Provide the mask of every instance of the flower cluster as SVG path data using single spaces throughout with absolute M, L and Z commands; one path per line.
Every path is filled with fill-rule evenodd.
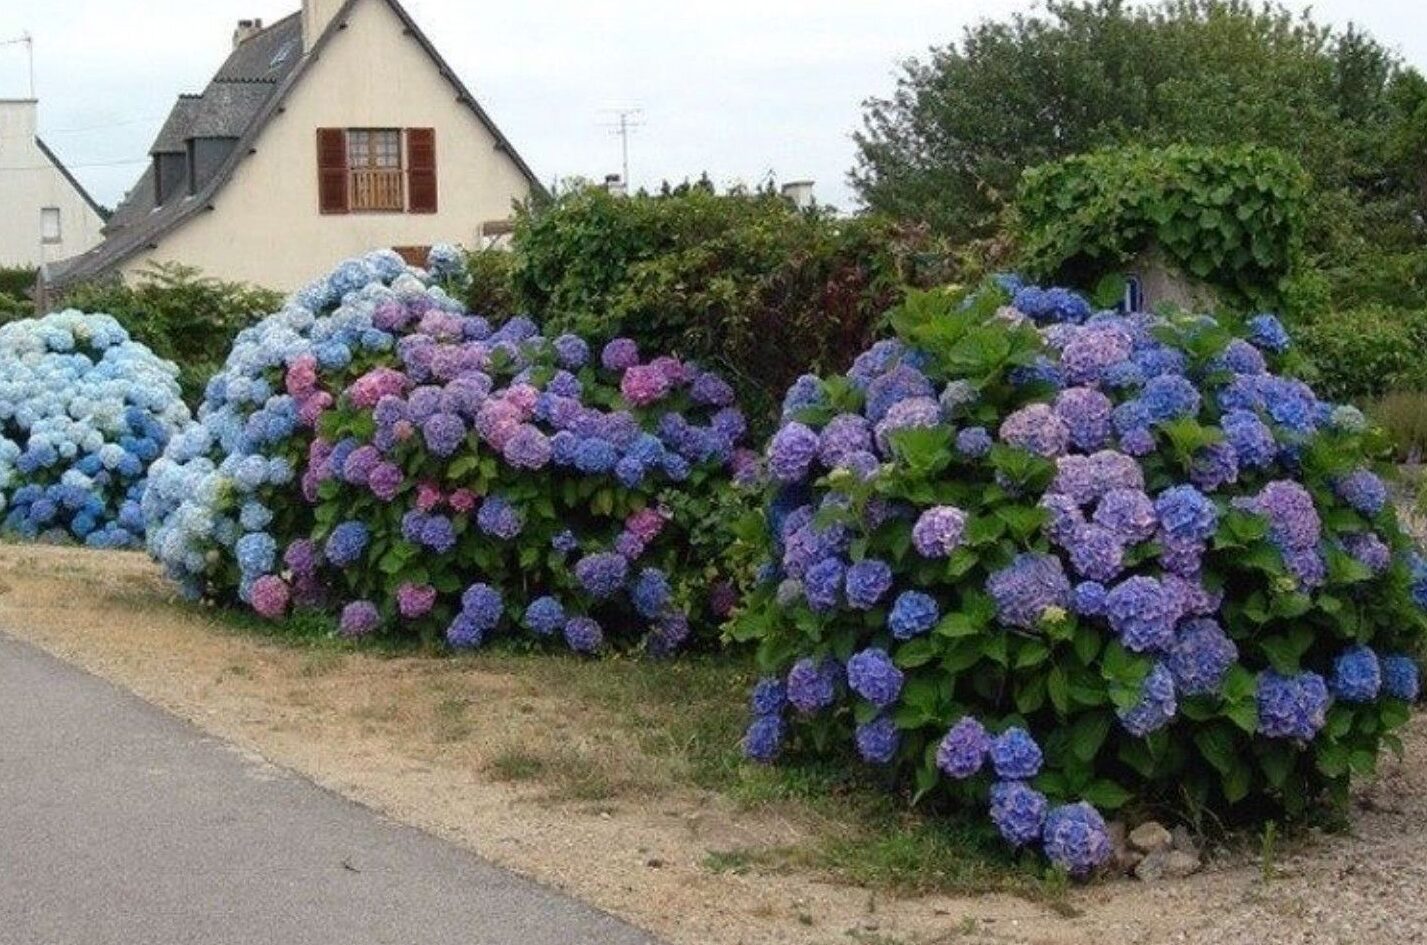
M 670 653 L 687 641 L 692 621 L 708 615 L 711 573 L 689 564 L 675 511 L 681 495 L 727 482 L 734 467 L 757 470 L 756 455 L 737 446 L 747 427 L 727 382 L 673 356 L 645 358 L 627 338 L 598 349 L 574 334 L 547 340 L 530 320 L 516 316 L 498 325 L 464 311 L 432 276 L 449 268 L 450 251 L 437 249 L 428 272 L 407 267 L 394 253 L 382 252 L 344 263 L 329 276 L 295 294 L 280 311 L 239 335 L 225 367 L 209 384 L 196 427 L 175 438 L 155 467 L 147 505 L 150 550 L 192 594 L 237 598 L 267 617 L 279 617 L 293 607 L 324 607 L 341 613 L 340 632 L 359 637 L 383 630 L 439 636 L 458 649 L 478 646 L 506 627 L 564 641 L 577 653 L 597 652 L 609 637 L 644 626 L 651 650 Z
M 784 671 L 759 683 L 746 748 L 750 758 L 771 762 L 789 743 L 826 751 L 842 736 L 864 760 L 988 806 L 993 823 L 1012 846 L 1035 844 L 1074 876 L 1090 872 L 1110 855 L 1104 819 L 1090 804 L 1161 803 L 1185 796 L 1226 809 L 1252 795 L 1289 806 L 1362 767 L 1419 692 L 1416 654 L 1427 626 L 1427 559 L 1413 559 L 1374 467 L 1374 435 L 1357 411 L 1319 401 L 1308 386 L 1281 373 L 1294 359 L 1287 333 L 1271 315 L 1254 317 L 1240 337 L 1214 318 L 1097 312 L 1075 293 L 1010 284 L 1014 297 L 989 287 L 960 298 L 922 296 L 889 316 L 898 336 L 877 342 L 840 379 L 801 378 L 785 399 L 781 427 L 768 445 L 770 559 L 734 634 L 761 642 L 763 663 Z
M 177 382 L 178 369 L 131 339 L 122 326 L 109 315 L 82 314 L 71 310 L 0 326 L 0 511 L 4 532 L 25 538 L 81 542 L 96 548 L 141 548 L 144 535 L 142 508 L 150 463 L 192 422 Z

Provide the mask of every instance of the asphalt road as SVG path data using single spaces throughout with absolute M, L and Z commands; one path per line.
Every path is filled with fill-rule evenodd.
M 430 835 L 396 823 L 217 741 L 141 700 L 0 633 L 0 945 L 416 945 L 656 945 L 655 940 L 603 913 L 505 871 Z

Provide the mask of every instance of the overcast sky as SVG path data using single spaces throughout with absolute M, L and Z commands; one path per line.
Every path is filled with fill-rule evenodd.
M 619 141 L 606 126 L 615 107 L 641 107 L 643 123 L 631 140 L 632 181 L 651 186 L 708 171 L 720 184 L 806 178 L 816 179 L 819 199 L 850 209 L 855 203 L 845 180 L 855 152 L 849 135 L 858 125 L 862 99 L 890 91 L 897 62 L 958 37 L 967 22 L 1033 8 L 1032 0 L 716 0 L 530 0 L 502 4 L 452 0 L 406 0 L 407 7 L 534 168 L 547 181 L 575 175 L 597 178 L 619 170 Z M 270 22 L 294 10 L 299 0 L 5 0 L 0 6 L 0 41 L 28 31 L 35 36 L 41 133 L 100 201 L 113 206 L 140 174 L 148 147 L 179 92 L 199 92 L 228 52 L 236 19 L 259 16 Z M 1419 0 L 1322 0 L 1311 5 L 1323 19 L 1340 25 L 1354 19 L 1420 67 L 1427 62 L 1427 11 Z M 0 98 L 26 95 L 25 56 L 14 47 L 0 47 Z

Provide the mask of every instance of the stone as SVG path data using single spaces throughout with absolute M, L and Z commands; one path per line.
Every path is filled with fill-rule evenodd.
M 1172 841 L 1171 846 L 1173 850 L 1199 857 L 1199 851 L 1195 840 L 1191 832 L 1185 827 L 1181 825 L 1175 827 L 1171 832 Z
M 1198 857 L 1184 852 L 1162 848 L 1145 856 L 1134 870 L 1135 877 L 1145 882 L 1154 882 L 1167 879 L 1183 879 L 1199 871 L 1201 867 L 1201 862 Z
M 1111 869 L 1118 874 L 1126 874 L 1131 873 L 1142 859 L 1142 855 L 1128 846 L 1126 823 L 1120 820 L 1115 820 L 1107 823 L 1107 833 L 1111 844 L 1112 852 Z
M 1172 835 L 1163 825 L 1154 821 L 1149 821 L 1140 825 L 1130 832 L 1128 839 L 1131 847 L 1145 854 L 1149 854 L 1168 849 L 1172 843 Z

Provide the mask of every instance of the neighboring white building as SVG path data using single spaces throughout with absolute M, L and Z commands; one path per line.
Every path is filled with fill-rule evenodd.
M 202 94 L 181 96 L 150 150 L 153 161 L 106 227 L 106 241 L 89 253 L 47 268 L 46 281 L 50 289 L 114 275 L 127 279 L 156 262 L 177 262 L 198 268 L 208 275 L 289 290 L 302 286 L 342 259 L 378 247 L 395 247 L 414 262 L 435 242 L 475 244 L 510 218 L 513 205 L 541 188 L 535 175 L 397 0 L 303 0 L 302 10 L 264 29 L 261 21 L 240 21 L 231 54 Z
M 0 267 L 35 267 L 87 251 L 102 241 L 103 212 L 37 134 L 37 103 L 34 99 L 0 100 Z

